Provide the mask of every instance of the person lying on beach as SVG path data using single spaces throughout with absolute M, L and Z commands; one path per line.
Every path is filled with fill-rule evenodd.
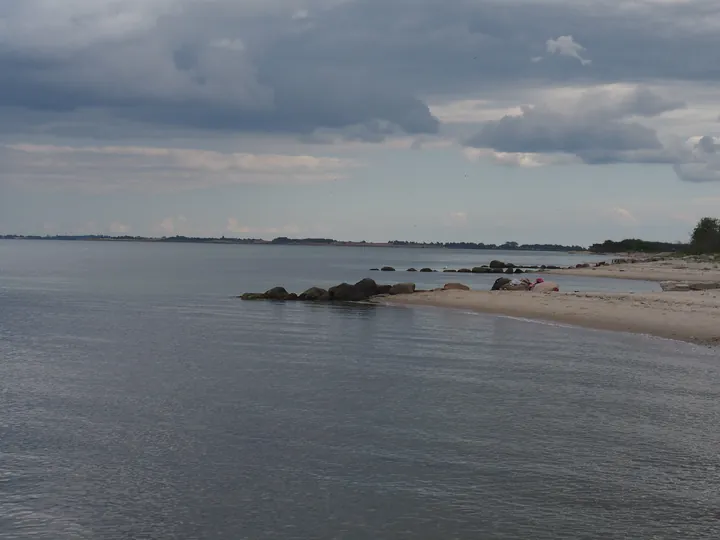
M 550 281 L 546 281 L 542 278 L 537 278 L 535 282 L 530 285 L 530 290 L 536 292 L 559 292 L 559 287 L 557 283 Z

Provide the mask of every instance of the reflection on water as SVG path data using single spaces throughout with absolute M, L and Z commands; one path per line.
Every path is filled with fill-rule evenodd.
M 23 285 L 0 274 L 0 453 L 0 538 L 49 540 L 155 538 L 202 539 L 528 538 L 537 539 L 635 538 L 702 539 L 719 537 L 720 480 L 717 475 L 720 414 L 720 365 L 717 352 L 670 341 L 556 326 L 454 311 L 366 305 L 318 305 L 298 303 L 243 302 L 230 297 L 229 289 L 254 289 L 265 279 L 289 284 L 304 267 L 312 278 L 336 279 L 323 260 L 303 261 L 283 274 L 272 259 L 252 261 L 251 268 L 265 270 L 262 276 L 249 277 L 237 252 L 214 260 L 211 250 L 153 252 L 129 246 L 123 253 L 123 267 L 104 246 L 84 252 L 82 269 L 55 251 L 55 266 L 35 267 L 44 254 L 15 252 L 11 264 L 2 259 L 2 272 L 29 275 Z M 42 286 L 42 273 L 57 273 L 63 287 Z

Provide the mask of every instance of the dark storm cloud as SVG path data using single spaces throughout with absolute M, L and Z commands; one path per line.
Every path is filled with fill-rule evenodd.
M 720 6 L 705 1 L 677 4 L 566 1 L 368 0 L 287 2 L 248 0 L 217 0 L 213 3 L 188 0 L 124 0 L 118 3 L 122 17 L 108 13 L 99 1 L 76 2 L 50 13 L 47 2 L 7 2 L 0 12 L 0 106 L 55 111 L 99 108 L 117 117 L 171 126 L 240 131 L 310 133 L 319 128 L 335 129 L 362 140 L 378 140 L 390 133 L 433 134 L 440 126 L 424 102 L 430 94 L 489 94 L 509 85 L 584 83 L 652 79 L 716 80 L 720 73 L 715 54 L 720 38 L 717 28 Z M 575 136 L 603 150 L 654 148 L 657 143 L 652 131 L 639 125 L 606 122 L 593 134 L 582 135 L 565 126 L 546 143 L 526 133 L 527 143 L 538 149 L 554 147 L 573 149 Z M 547 54 L 547 40 L 570 35 L 585 49 L 593 64 L 581 65 L 576 59 L 554 54 L 537 63 L 529 59 Z M 480 137 L 509 148 L 508 133 L 518 128 L 508 119 Z M 658 105 L 642 97 L 641 104 L 627 105 L 640 115 L 653 115 Z M 523 120 L 525 125 L 538 122 L 537 117 Z

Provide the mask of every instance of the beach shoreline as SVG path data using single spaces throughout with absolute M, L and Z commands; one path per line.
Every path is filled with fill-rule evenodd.
M 406 295 L 377 298 L 374 302 L 382 305 L 405 306 L 424 306 L 467 310 L 482 313 L 561 323 L 579 327 L 642 334 L 707 346 L 717 346 L 720 342 L 720 291 L 704 291 L 673 293 L 595 293 L 591 292 L 573 293 L 535 293 L 529 292 L 436 290 Z
M 669 281 L 693 283 L 708 282 L 720 282 L 720 263 L 716 261 L 699 261 L 668 258 L 668 259 L 646 262 L 640 261 L 632 263 L 609 264 L 597 266 L 578 268 L 543 270 L 542 273 L 547 274 L 597 278 L 613 278 L 629 280 L 637 280 L 657 282 Z

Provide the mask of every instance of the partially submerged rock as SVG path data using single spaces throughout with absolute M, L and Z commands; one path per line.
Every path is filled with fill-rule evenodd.
M 388 272 L 394 272 L 395 270 L 395 268 L 389 266 L 385 266 L 381 268 L 381 271 Z
M 290 299 L 290 294 L 285 288 L 281 287 L 275 287 L 265 292 L 265 298 L 272 300 L 286 300 Z
M 312 287 L 299 295 L 299 300 L 308 301 L 327 301 L 330 299 L 328 291 L 324 289 L 317 287 Z
M 288 292 L 284 287 L 275 287 L 263 293 L 246 293 L 239 297 L 244 300 L 277 300 L 281 301 L 298 300 L 314 302 L 353 302 L 364 301 L 376 296 L 391 294 L 395 295 L 402 294 L 411 294 L 416 292 L 415 283 L 401 283 L 394 285 L 378 285 L 373 279 L 365 278 L 354 284 L 342 283 L 327 290 L 317 287 L 311 287 L 299 295 Z

